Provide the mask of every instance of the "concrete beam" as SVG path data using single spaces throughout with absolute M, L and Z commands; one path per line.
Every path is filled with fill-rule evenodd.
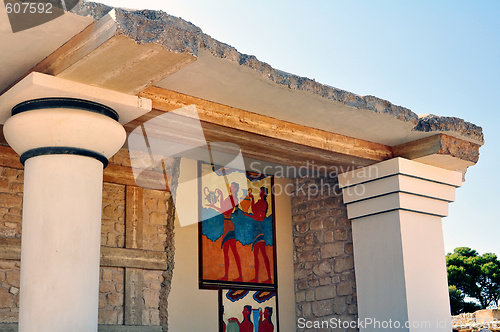
M 173 51 L 157 43 L 151 42 L 144 43 L 133 38 L 129 33 L 130 27 L 124 10 L 112 10 L 80 32 L 21 77 L 16 83 L 32 72 L 39 72 L 79 82 L 129 94 L 136 94 L 152 84 L 159 81 L 197 59 L 192 54 Z

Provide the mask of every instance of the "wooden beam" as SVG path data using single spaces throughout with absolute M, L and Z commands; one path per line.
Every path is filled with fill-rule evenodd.
M 126 212 L 125 225 L 126 223 L 125 246 L 128 248 L 139 249 L 143 249 L 143 189 L 138 187 L 128 186 L 126 188 L 126 199 L 125 203 L 126 207 Z
M 166 270 L 167 266 L 166 259 L 166 252 L 162 251 L 157 251 L 137 249 L 120 248 L 101 246 L 101 266 L 135 268 L 149 270 Z
M 143 294 L 143 270 L 127 268 L 125 271 L 125 279 L 124 302 L 124 323 L 127 325 L 142 325 Z
M 130 249 L 101 246 L 101 266 L 110 267 L 117 267 L 134 268 L 150 270 L 166 270 L 167 266 L 166 259 L 166 252 L 147 250 Z M 13 260 L 20 260 L 21 256 L 21 239 L 0 237 L 0 259 Z
M 126 126 L 127 131 L 131 131 L 141 124 L 165 112 L 175 111 L 179 114 L 188 117 L 193 117 L 192 112 L 184 112 L 179 110 L 190 105 L 196 106 L 197 114 L 203 125 L 206 136 L 213 140 L 224 139 L 237 133 L 241 139 L 237 144 L 242 144 L 242 150 L 257 152 L 270 146 L 280 146 L 279 151 L 286 151 L 290 158 L 294 160 L 298 158 L 308 159 L 311 154 L 311 148 L 316 152 L 323 151 L 322 155 L 316 158 L 322 159 L 324 155 L 335 156 L 334 161 L 355 166 L 363 166 L 384 160 L 392 158 L 392 149 L 388 146 L 300 125 L 272 118 L 175 92 L 157 87 L 150 87 L 138 95 L 153 100 L 153 111 L 133 121 Z M 231 135 L 220 136 L 221 132 L 231 131 Z

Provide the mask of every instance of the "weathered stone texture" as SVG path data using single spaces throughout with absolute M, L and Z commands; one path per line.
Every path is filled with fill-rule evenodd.
M 98 320 L 99 324 L 123 324 L 123 309 L 124 287 L 124 268 L 101 267 L 100 272 L 99 297 L 99 305 Z
M 20 238 L 21 231 L 22 209 L 24 171 L 5 167 L 0 167 L 0 237 Z
M 162 271 L 143 271 L 143 294 L 144 302 L 142 318 L 143 325 L 160 325 L 160 313 L 159 309 L 160 295 L 161 285 L 163 281 Z
M 164 251 L 166 246 L 167 232 L 167 207 L 170 197 L 170 193 L 162 191 L 144 189 L 143 224 L 143 249 L 160 251 Z
M 125 186 L 117 184 L 104 183 L 103 190 L 103 203 L 101 233 L 101 244 L 112 247 L 119 247 L 123 248 L 125 244 Z
M 413 130 L 415 131 L 428 132 L 432 132 L 455 133 L 478 144 L 484 144 L 484 135 L 481 127 L 456 117 L 446 117 L 429 114 L 424 116 L 420 116 L 418 123 Z
M 347 219 L 347 212 L 338 188 L 337 179 L 313 178 L 296 179 L 297 189 L 292 197 L 292 212 L 294 244 L 294 264 L 297 319 L 303 318 L 308 321 L 317 322 L 323 322 L 335 318 L 344 321 L 357 321 L 357 309 L 351 222 Z M 330 331 L 327 329 L 306 329 L 306 331 Z M 354 331 L 351 329 L 345 329 L 345 331 Z
M 4 260 L 0 260 L 0 322 L 15 322 L 18 320 L 19 306 L 19 285 L 20 265 L 20 261 Z

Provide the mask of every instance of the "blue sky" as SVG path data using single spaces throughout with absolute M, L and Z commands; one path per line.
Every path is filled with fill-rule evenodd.
M 458 246 L 469 246 L 480 253 L 491 252 L 500 255 L 500 197 L 497 193 L 500 186 L 500 176 L 496 168 L 500 161 L 498 149 L 500 142 L 499 114 L 500 80 L 500 0 L 409 1 L 385 0 L 371 1 L 262 1 L 142 0 L 106 0 L 109 5 L 141 9 L 160 9 L 191 22 L 216 39 L 233 46 L 243 53 L 252 54 L 276 68 L 362 95 L 374 95 L 410 109 L 418 114 L 434 113 L 438 115 L 459 117 L 483 127 L 486 143 L 482 148 L 479 163 L 468 171 L 462 188 L 457 190 L 456 202 L 451 204 L 449 217 L 443 219 L 446 252 Z

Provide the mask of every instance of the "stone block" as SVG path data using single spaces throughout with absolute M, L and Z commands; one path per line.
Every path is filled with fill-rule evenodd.
M 311 302 L 315 300 L 315 290 L 313 289 L 308 289 L 306 292 L 306 299 L 304 299 L 308 302 Z
M 319 281 L 320 285 L 328 285 L 332 283 L 331 280 L 333 280 L 329 277 L 322 277 L 324 278 L 320 278 Z
M 302 317 L 305 318 L 311 318 L 312 316 L 312 304 L 307 302 L 302 304 Z
M 296 225 L 296 229 L 299 233 L 303 234 L 307 232 L 309 229 L 309 224 L 306 222 Z
M 347 240 L 347 231 L 344 229 L 336 229 L 334 232 L 334 236 L 335 240 L 341 241 L 342 240 Z
M 13 286 L 19 288 L 20 286 L 20 270 L 11 270 L 13 271 L 8 271 L 6 274 L 6 282 L 11 286 Z
M 340 256 L 344 254 L 344 243 L 340 242 L 336 242 L 334 243 L 330 243 L 326 244 L 321 247 L 321 258 L 323 259 Z
M 99 310 L 98 317 L 98 323 L 101 324 L 118 324 L 118 312 L 114 310 L 108 309 L 106 310 Z
M 333 298 L 333 303 L 332 308 L 334 313 L 337 314 L 343 314 L 345 313 L 347 309 L 347 305 L 345 299 L 345 297 L 341 297 L 339 296 L 334 299 Z
M 310 224 L 310 229 L 313 230 L 319 230 L 323 229 L 323 221 L 321 219 L 317 218 L 313 220 L 312 220 Z
M 353 269 L 354 267 L 354 260 L 352 256 L 348 256 L 348 257 L 337 258 L 335 261 L 335 272 L 342 272 Z
M 313 272 L 317 275 L 321 276 L 322 275 L 326 275 L 330 273 L 332 269 L 331 264 L 327 261 L 322 261 L 322 262 L 318 264 L 313 267 Z
M 8 208 L 15 207 L 21 207 L 22 205 L 22 198 L 23 197 L 12 194 L 4 193 L 0 193 L 0 207 Z
M 336 288 L 334 285 L 331 285 L 327 286 L 323 286 L 316 288 L 315 293 L 316 300 L 318 300 L 333 299 L 336 295 Z
M 107 268 L 101 268 L 101 280 L 107 282 L 113 281 L 112 280 L 112 278 L 113 274 L 111 270 Z
M 159 306 L 159 292 L 151 290 L 144 290 L 143 293 L 144 303 L 146 308 L 158 308 Z
M 109 305 L 115 307 L 119 306 L 123 306 L 123 300 L 124 302 L 123 295 L 124 294 L 116 293 L 112 293 L 107 295 L 107 301 Z
M 304 237 L 304 240 L 305 244 L 310 245 L 314 244 L 314 234 L 310 233 L 308 234 Z
M 8 290 L 2 287 L 0 287 L 0 308 L 10 308 L 13 306 L 14 302 L 14 296 L 11 294 L 10 294 Z
M 347 282 L 342 282 L 337 285 L 337 293 L 339 296 L 346 295 L 351 295 L 353 291 L 352 284 L 350 281 L 345 281 Z
M 317 301 L 313 303 L 312 304 L 312 310 L 313 314 L 317 317 L 322 317 L 330 315 L 333 313 L 333 301 L 331 300 L 325 300 L 321 301 Z
M 328 231 L 324 233 L 324 242 L 326 243 L 330 243 L 334 241 L 334 232 L 332 231 Z
M 166 215 L 164 213 L 152 212 L 149 216 L 149 223 L 153 225 L 166 225 L 167 221 L 166 219 Z
M 100 283 L 99 286 L 99 292 L 102 293 L 111 293 L 115 291 L 115 285 L 112 283 Z
M 297 303 L 301 303 L 306 301 L 306 292 L 304 291 L 299 291 L 301 292 L 297 292 L 295 296 L 296 302 Z

